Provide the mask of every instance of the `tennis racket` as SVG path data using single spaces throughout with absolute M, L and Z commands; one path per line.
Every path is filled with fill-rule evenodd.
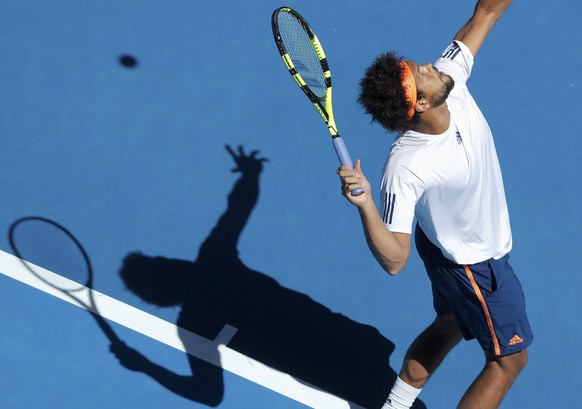
M 286 66 L 293 78 L 313 104 L 325 122 L 331 135 L 334 148 L 342 165 L 348 165 L 353 169 L 353 164 L 344 141 L 338 132 L 333 113 L 332 104 L 332 89 L 331 74 L 325 53 L 317 37 L 309 25 L 300 14 L 288 7 L 280 7 L 273 12 L 272 19 L 272 29 L 277 47 Z M 357 188 L 350 193 L 355 196 L 364 192 L 363 188 Z
M 99 315 L 94 299 L 93 282 L 93 270 L 88 255 L 82 245 L 72 233 L 57 222 L 41 217 L 32 216 L 19 219 L 10 226 L 9 233 L 9 241 L 11 248 L 29 272 L 45 283 L 65 294 L 88 311 L 92 315 L 103 332 L 114 345 L 122 342 L 104 318 Z

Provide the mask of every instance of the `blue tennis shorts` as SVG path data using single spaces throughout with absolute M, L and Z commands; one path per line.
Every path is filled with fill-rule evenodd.
M 525 299 L 521 285 L 508 262 L 509 254 L 497 260 L 491 259 L 473 265 L 459 265 L 444 257 L 440 249 L 431 242 L 417 225 L 415 236 L 416 246 L 423 261 L 432 285 L 434 308 L 439 316 L 454 314 L 458 325 L 466 340 L 477 339 L 484 351 L 489 351 L 500 357 L 521 351 L 531 344 L 533 335 L 525 310 Z

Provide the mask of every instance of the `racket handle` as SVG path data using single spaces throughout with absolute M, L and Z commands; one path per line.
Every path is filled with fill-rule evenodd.
M 350 169 L 353 169 L 353 164 L 346 146 L 341 136 L 338 135 L 332 139 L 334 147 L 339 159 L 341 165 L 349 165 Z M 351 196 L 358 196 L 365 192 L 363 188 L 357 188 L 351 191 Z

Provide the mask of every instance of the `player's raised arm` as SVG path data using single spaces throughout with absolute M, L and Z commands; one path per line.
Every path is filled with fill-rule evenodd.
M 454 39 L 462 42 L 467 45 L 474 57 L 475 56 L 492 28 L 512 2 L 512 0 L 479 0 L 476 5 L 473 15 L 465 25 L 460 30 L 456 35 Z

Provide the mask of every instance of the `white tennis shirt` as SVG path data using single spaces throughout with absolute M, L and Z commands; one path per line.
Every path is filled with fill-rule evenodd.
M 445 257 L 459 264 L 473 264 L 492 258 L 500 258 L 512 249 L 512 236 L 501 171 L 491 131 L 485 119 L 468 90 L 466 83 L 471 73 L 473 57 L 468 47 L 458 40 L 449 45 L 433 66 L 454 78 L 455 85 L 446 102 L 451 116 L 451 122 L 447 131 L 439 135 L 430 135 L 409 131 L 396 137 L 385 166 L 381 189 L 384 221 L 390 231 L 411 234 L 415 217 L 430 241 L 441 249 Z

